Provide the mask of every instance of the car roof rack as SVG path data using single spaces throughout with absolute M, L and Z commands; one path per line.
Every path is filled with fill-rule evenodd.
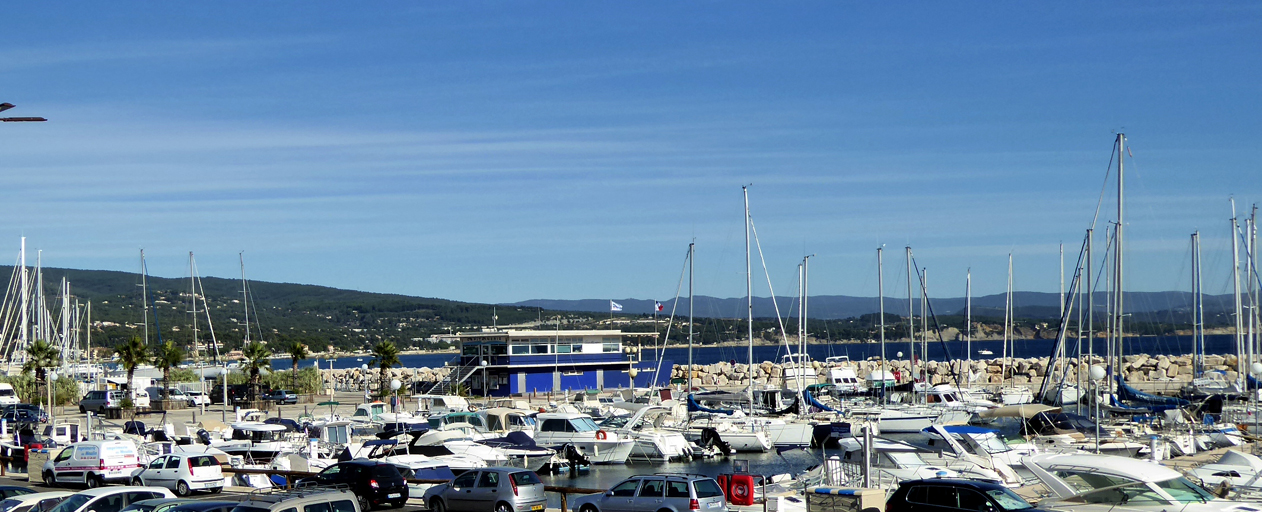
M 279 502 L 287 499 L 298 498 L 330 492 L 351 491 L 350 486 L 346 484 L 339 484 L 319 485 L 311 484 L 296 486 L 290 489 L 276 488 L 261 488 L 252 490 L 245 499 L 248 501 L 258 501 Z
M 676 472 L 658 472 L 653 474 L 656 476 L 668 476 L 691 477 L 712 478 L 710 476 L 698 473 Z

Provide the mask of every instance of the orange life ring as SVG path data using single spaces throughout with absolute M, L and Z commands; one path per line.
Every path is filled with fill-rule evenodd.
M 729 499 L 732 504 L 740 506 L 751 506 L 754 502 L 752 493 L 753 479 L 751 475 L 736 474 L 732 476 L 730 482 L 731 490 Z
M 598 430 L 595 435 L 596 439 L 599 440 L 606 440 L 607 438 L 607 433 L 603 430 Z

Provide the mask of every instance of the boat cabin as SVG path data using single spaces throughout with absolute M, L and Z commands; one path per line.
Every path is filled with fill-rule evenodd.
M 253 423 L 236 423 L 232 425 L 231 440 L 246 440 L 256 444 L 283 441 L 287 430 L 285 426 L 273 424 Z
M 376 401 L 371 403 L 361 404 L 357 407 L 351 418 L 352 421 L 361 422 L 374 422 L 381 421 L 381 415 L 387 411 L 384 402 Z
M 530 412 L 511 408 L 497 407 L 481 411 L 486 421 L 486 427 L 487 431 L 504 432 L 522 431 L 533 432 L 536 428 L 537 422 Z
M 434 430 L 444 430 L 448 425 L 467 424 L 479 431 L 487 431 L 484 419 L 480 414 L 473 412 L 453 412 L 445 414 L 429 416 L 427 421 L 430 428 Z
M 541 413 L 535 418 L 538 422 L 537 433 L 561 433 L 594 432 L 602 429 L 588 416 L 583 414 L 563 413 Z

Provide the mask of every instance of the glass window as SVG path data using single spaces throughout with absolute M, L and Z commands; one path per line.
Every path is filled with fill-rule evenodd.
M 693 482 L 693 485 L 697 499 L 723 496 L 723 492 L 715 480 L 711 479 L 705 479 L 703 480 L 697 480 Z
M 557 419 L 545 419 L 541 426 L 541 430 L 545 432 L 566 432 L 569 425 L 569 422 L 562 419 Z
M 620 347 L 618 343 L 603 343 L 603 353 L 619 352 Z
M 295 508 L 289 508 L 282 511 L 283 512 L 297 512 L 297 509 Z
M 489 488 L 497 488 L 499 484 L 499 473 L 495 471 L 483 471 L 478 481 L 478 487 Z
M 169 469 L 174 469 L 179 467 L 180 459 L 177 457 L 169 457 L 164 468 Z
M 1214 496 L 1207 491 L 1189 481 L 1182 476 L 1156 483 L 1157 486 L 1172 496 L 1176 501 L 1181 503 L 1204 502 L 1214 499 Z
M 83 506 L 90 498 L 82 494 L 77 494 L 68 498 L 53 509 L 53 512 L 74 512 Z
M 497 431 L 505 429 L 501 424 L 500 418 L 494 415 L 490 415 L 487 419 L 488 420 L 487 429 L 491 431 Z
M 668 481 L 666 489 L 666 498 L 689 498 L 690 496 L 688 491 L 687 482 L 681 481 Z
M 915 486 L 908 490 L 905 500 L 910 503 L 916 503 L 923 504 L 927 503 L 927 494 L 925 486 Z
M 639 484 L 639 480 L 627 480 L 617 485 L 611 489 L 613 496 L 618 497 L 634 497 L 636 488 Z
M 571 353 L 571 345 L 556 345 L 555 349 L 557 354 L 564 354 Z
M 476 344 L 467 344 L 462 347 L 462 355 L 478 355 L 480 346 Z
M 341 500 L 330 503 L 334 512 L 356 512 L 354 503 L 349 500 Z
M 27 512 L 33 507 L 31 506 L 21 506 L 23 507 L 12 508 L 14 509 L 9 509 L 8 512 Z
M 573 427 L 571 431 L 583 432 L 588 431 L 596 431 L 600 429 L 590 417 L 581 417 L 569 420 Z
M 996 489 L 985 492 L 1004 510 L 1011 511 L 1028 509 L 1033 507 L 1027 502 L 1013 491 L 1006 489 Z
M 663 497 L 664 493 L 664 481 L 659 479 L 647 479 L 643 484 L 638 495 L 641 497 L 645 497 L 654 498 Z
M 303 506 L 303 512 L 330 512 L 330 507 L 328 502 L 323 502 L 319 503 L 314 503 Z
M 97 512 L 120 512 L 124 506 L 124 494 L 115 494 L 98 497 L 95 501 L 88 505 L 88 510 L 93 510 Z
M 935 485 L 933 486 L 927 486 L 926 492 L 927 504 L 945 507 L 958 508 L 959 504 L 956 489 L 951 487 Z
M 530 345 L 512 345 L 511 350 L 512 355 L 518 355 L 529 354 L 530 350 Z
M 452 481 L 452 487 L 456 488 L 467 487 L 473 487 L 479 472 L 469 471 L 459 476 Z
M 58 455 L 55 460 L 57 462 L 63 461 L 69 459 L 73 453 L 74 449 L 72 448 L 66 448 L 61 451 Z
M 490 345 L 490 355 L 503 355 L 507 353 L 507 346 L 502 344 L 498 344 L 494 345 Z
M 549 345 L 531 345 L 531 354 L 549 354 L 548 349 Z
M 962 488 L 957 490 L 959 504 L 959 508 L 970 511 L 983 512 L 987 509 L 990 504 L 986 497 L 980 493 L 971 489 L 966 489 Z
M 534 472 L 518 472 L 510 475 L 514 484 L 521 486 L 530 485 L 541 484 L 542 482 Z

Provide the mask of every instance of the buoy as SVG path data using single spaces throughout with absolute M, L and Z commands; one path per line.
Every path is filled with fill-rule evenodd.
M 595 435 L 596 439 L 599 440 L 606 440 L 607 438 L 607 433 L 603 430 L 598 430 Z
M 731 504 L 739 506 L 752 506 L 754 502 L 752 490 L 753 488 L 753 475 L 737 474 L 731 476 L 731 487 L 730 500 Z

